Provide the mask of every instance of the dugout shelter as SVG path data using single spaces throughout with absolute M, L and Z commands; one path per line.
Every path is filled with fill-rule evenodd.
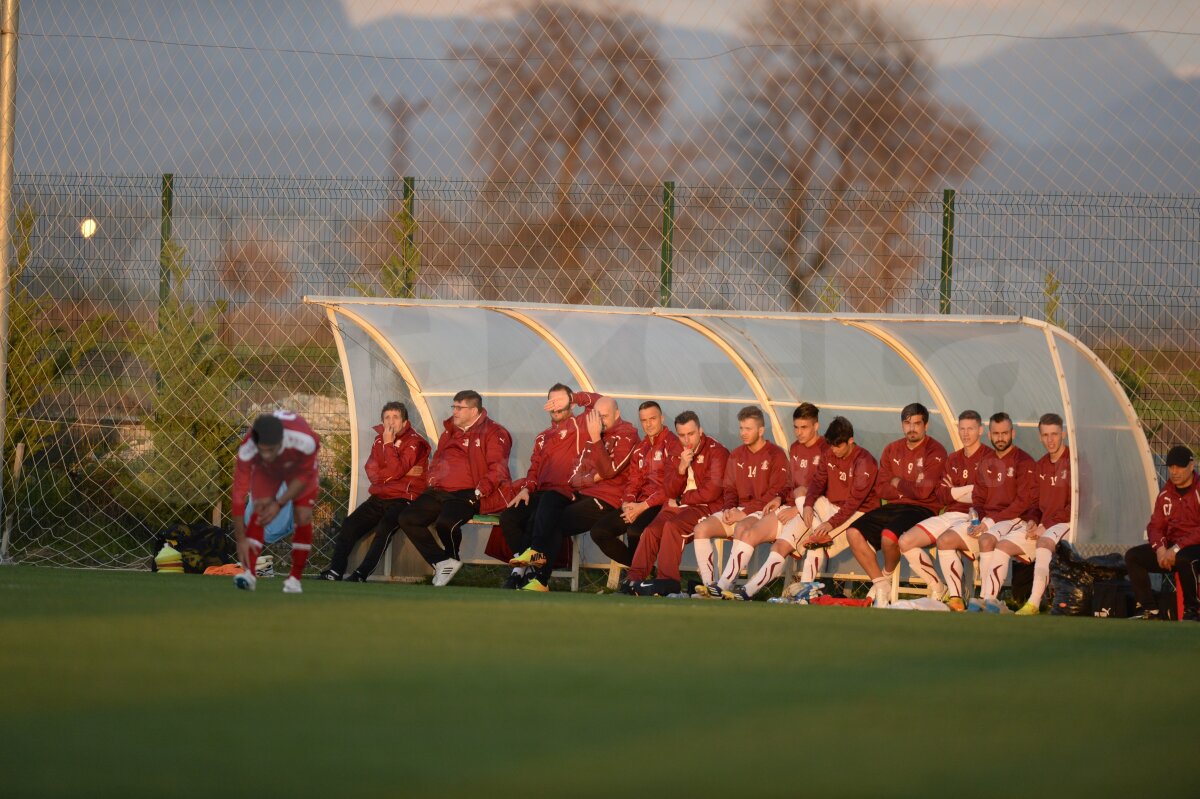
M 351 507 L 366 499 L 368 485 L 363 467 L 383 403 L 398 398 L 409 406 L 412 425 L 435 444 L 455 393 L 468 387 L 481 393 L 490 415 L 508 428 L 515 439 L 510 464 L 514 478 L 524 475 L 535 436 L 549 424 L 542 407 L 548 387 L 557 382 L 615 397 L 625 418 L 637 425 L 637 405 L 646 398 L 660 401 L 668 421 L 684 409 L 696 410 L 706 431 L 732 450 L 738 443 L 736 412 L 743 406 L 757 403 L 767 414 L 768 437 L 786 449 L 791 443 L 791 412 L 800 400 L 820 407 L 822 430 L 835 415 L 844 415 L 855 425 L 856 441 L 877 457 L 886 443 L 901 436 L 899 414 L 904 405 L 918 400 L 931 409 L 930 433 L 951 451 L 958 448 L 957 415 L 974 408 L 985 418 L 1002 409 L 1015 420 L 1016 443 L 1037 459 L 1044 454 L 1035 426 L 1041 413 L 1058 412 L 1065 422 L 1073 476 L 1072 540 L 1086 554 L 1121 550 L 1141 542 L 1158 486 L 1150 449 L 1134 410 L 1113 374 L 1089 349 L 1061 328 L 1025 317 L 993 317 L 767 313 L 316 296 L 304 301 L 324 307 L 333 329 L 343 370 L 350 415 L 352 456 Z M 593 563 L 603 557 L 586 539 L 581 560 Z

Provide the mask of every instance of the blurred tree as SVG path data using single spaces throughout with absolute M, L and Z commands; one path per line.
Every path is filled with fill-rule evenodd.
M 579 181 L 613 184 L 627 178 L 638 140 L 656 125 L 666 104 L 668 67 L 651 30 L 639 14 L 606 5 L 593 7 L 580 2 L 539 0 L 518 6 L 511 20 L 453 52 L 468 66 L 460 85 L 476 101 L 484 116 L 475 133 L 475 147 L 491 181 L 552 183 L 556 185 L 555 215 L 562 220 L 570 216 L 570 188 Z
M 744 61 L 741 88 L 763 130 L 748 145 L 784 186 L 787 202 L 780 234 L 795 307 L 813 308 L 815 301 L 809 284 L 832 263 L 845 289 L 845 299 L 853 309 L 884 310 L 915 269 L 915 251 L 910 242 L 908 214 L 920 193 L 949 178 L 967 173 L 987 149 L 979 125 L 965 111 L 948 108 L 935 97 L 928 55 L 899 26 L 862 0 L 766 0 L 745 22 L 746 37 L 756 45 Z M 817 228 L 816 246 L 807 247 L 804 232 Z M 824 206 L 822 219 L 810 219 L 810 208 Z

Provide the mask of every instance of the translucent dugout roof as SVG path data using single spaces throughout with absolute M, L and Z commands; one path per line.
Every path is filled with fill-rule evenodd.
M 931 433 L 950 449 L 958 448 L 957 415 L 972 408 L 986 417 L 1002 409 L 1018 424 L 1017 443 L 1036 459 L 1044 453 L 1035 429 L 1039 415 L 1052 411 L 1065 417 L 1074 477 L 1072 538 L 1086 550 L 1110 550 L 1140 542 L 1158 486 L 1148 446 L 1133 409 L 1111 373 L 1090 350 L 1064 331 L 1034 319 L 1002 317 L 777 314 L 359 298 L 311 297 L 305 301 L 325 307 L 338 343 L 352 419 L 353 505 L 367 496 L 363 465 L 383 403 L 397 398 L 409 403 L 414 426 L 433 441 L 439 436 L 454 392 L 468 388 L 480 392 L 490 415 L 509 429 L 515 439 L 511 467 L 514 476 L 524 475 L 533 438 L 549 424 L 542 408 L 549 385 L 560 382 L 617 398 L 624 417 L 636 422 L 637 404 L 655 398 L 670 417 L 687 408 L 697 410 L 706 429 L 731 448 L 737 445 L 736 410 L 753 403 L 767 411 L 770 437 L 785 448 L 791 441 L 791 410 L 803 400 L 821 407 L 823 425 L 838 414 L 854 423 L 858 442 L 877 455 L 884 444 L 900 436 L 899 409 L 919 400 L 931 409 Z

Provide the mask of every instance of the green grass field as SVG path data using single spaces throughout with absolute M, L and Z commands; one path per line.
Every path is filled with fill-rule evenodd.
M 342 585 L 307 581 L 304 596 L 282 596 L 279 579 L 260 581 L 258 593 L 238 593 L 227 578 L 5 567 L 0 572 L 0 794 L 6 797 L 65 796 L 623 796 L 1023 796 L 1195 795 L 1200 697 L 1200 625 L 1043 617 L 1023 618 L 576 595 L 522 595 L 487 589 L 374 584 Z

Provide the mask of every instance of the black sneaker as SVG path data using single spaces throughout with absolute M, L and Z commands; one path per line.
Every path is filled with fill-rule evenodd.
M 345 577 L 344 581 L 360 583 L 366 582 L 366 576 L 357 571 L 355 571 Z
M 318 574 L 316 579 L 326 581 L 340 581 L 341 576 L 338 572 L 328 569 L 326 569 Z
M 679 581 L 671 579 L 656 579 L 639 583 L 634 590 L 638 596 L 652 596 L 663 597 L 675 593 L 681 593 L 681 586 Z
M 1183 621 L 1200 621 L 1200 608 L 1185 609 L 1182 618 Z
M 622 579 L 615 593 L 623 595 L 631 595 L 629 596 L 637 595 L 635 583 L 627 579 Z
M 525 575 L 513 572 L 505 579 L 501 587 L 506 590 L 518 590 L 526 583 L 528 578 Z
M 1135 615 L 1129 617 L 1134 620 L 1164 620 L 1158 609 L 1140 608 L 1141 613 L 1137 613 L 1135 608 Z

